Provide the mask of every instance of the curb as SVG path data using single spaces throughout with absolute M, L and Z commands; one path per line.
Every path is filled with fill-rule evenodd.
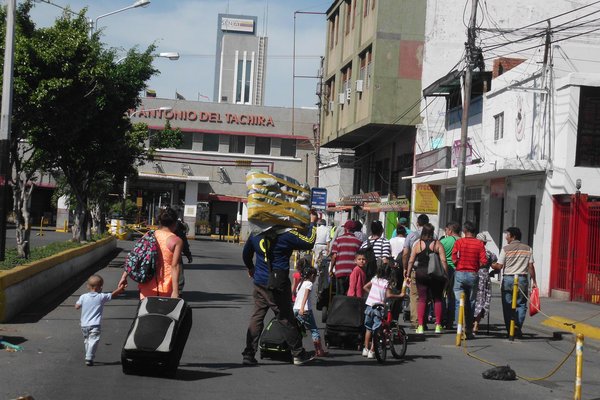
M 84 270 L 105 253 L 116 247 L 116 241 L 112 236 L 74 249 L 69 249 L 47 258 L 18 266 L 10 270 L 0 271 L 0 322 L 5 322 L 14 316 L 21 310 L 41 296 L 61 285 L 65 281 Z

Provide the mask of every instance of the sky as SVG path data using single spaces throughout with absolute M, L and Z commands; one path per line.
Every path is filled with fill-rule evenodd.
M 216 45 L 217 17 L 219 13 L 225 13 L 258 16 L 257 31 L 262 34 L 265 19 L 268 39 L 266 82 L 264 104 L 270 106 L 292 106 L 292 80 L 293 28 L 295 11 L 325 12 L 331 4 L 330 0 L 153 0 L 147 7 L 130 9 L 98 20 L 98 29 L 102 31 L 102 41 L 109 47 L 119 49 L 125 54 L 128 49 L 137 46 L 141 51 L 154 42 L 157 46 L 157 52 L 180 52 L 180 59 L 176 61 L 160 58 L 155 59 L 154 65 L 161 73 L 148 81 L 148 87 L 157 91 L 157 97 L 175 98 L 175 90 L 189 100 L 207 101 L 203 96 L 208 96 L 212 102 Z M 326 20 L 324 15 L 296 14 L 296 75 L 317 75 L 319 67 L 319 57 L 324 54 Z M 131 5 L 136 0 L 48 0 L 53 3 L 77 12 L 87 7 L 87 16 L 94 19 L 99 16 Z M 315 107 L 317 79 L 297 79 L 295 83 L 295 107 Z M 33 21 L 40 27 L 51 25 L 62 12 L 60 8 L 37 0 L 31 14 Z M 268 8 L 268 18 L 264 17 Z

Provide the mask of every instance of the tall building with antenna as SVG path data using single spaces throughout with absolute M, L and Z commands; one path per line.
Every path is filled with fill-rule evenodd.
M 225 103 L 255 105 L 263 105 L 264 86 L 266 69 L 267 37 L 257 35 L 257 17 L 252 16 L 225 14 L 218 14 L 215 66 L 214 101 L 220 103 Z

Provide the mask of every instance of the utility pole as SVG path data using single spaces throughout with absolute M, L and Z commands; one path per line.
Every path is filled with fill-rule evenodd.
M 472 0 L 471 16 L 468 28 L 468 38 L 465 44 L 466 56 L 466 68 L 464 80 L 463 111 L 461 123 L 461 139 L 458 166 L 458 171 L 455 203 L 457 215 L 457 219 L 460 224 L 463 224 L 464 209 L 466 208 L 465 193 L 466 155 L 468 136 L 468 130 L 469 108 L 471 100 L 472 82 L 472 75 L 477 56 L 475 43 L 476 35 L 476 17 L 478 5 L 478 0 Z
M 314 187 L 319 187 L 319 178 L 320 156 L 320 133 L 322 110 L 323 79 L 324 65 L 324 57 L 320 57 L 320 67 L 318 73 L 319 80 L 317 89 L 317 93 L 318 100 L 317 104 L 318 110 L 318 121 L 313 128 L 315 148 L 315 166 Z
M 0 261 L 3 261 L 5 257 L 6 241 L 6 222 L 8 202 L 8 183 L 11 175 L 9 159 L 9 151 L 11 131 L 12 104 L 13 90 L 14 39 L 15 27 L 16 0 L 7 0 L 7 6 L 5 51 L 4 58 L 2 98 L 0 120 Z

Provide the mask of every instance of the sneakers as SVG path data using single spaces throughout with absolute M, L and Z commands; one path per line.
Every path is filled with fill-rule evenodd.
M 375 354 L 374 351 L 368 351 L 368 353 L 367 358 L 369 359 L 373 359 L 375 358 Z
M 363 348 L 362 352 L 362 356 L 365 357 L 367 357 L 369 352 L 369 351 L 366 347 L 364 348 Z
M 85 360 L 86 367 L 87 366 L 93 366 L 94 364 L 93 360 Z
M 435 333 L 438 334 L 442 334 L 443 332 L 443 330 L 442 325 L 437 324 L 435 327 Z
M 315 355 L 311 355 L 305 351 L 298 356 L 293 358 L 293 361 L 294 365 L 302 365 L 313 360 Z
M 417 328 L 415 333 L 418 334 L 424 334 L 424 330 L 423 325 L 419 325 Z
M 247 355 L 243 355 L 243 360 L 242 364 L 245 365 L 250 366 L 257 365 L 258 361 L 256 359 L 254 355 L 246 354 Z

